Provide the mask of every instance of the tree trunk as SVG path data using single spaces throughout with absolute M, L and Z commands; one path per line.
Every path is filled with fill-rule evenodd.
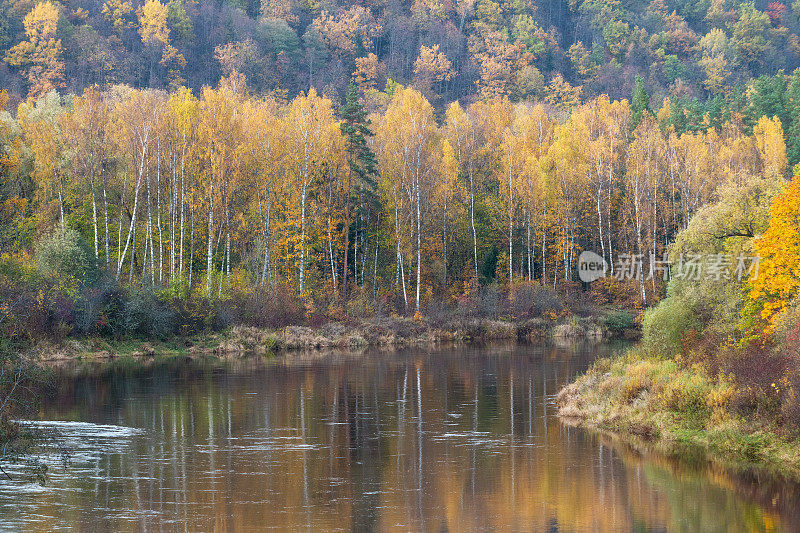
M 209 205 L 208 228 L 207 257 L 207 271 L 206 275 L 207 287 L 206 285 L 207 294 L 210 298 L 212 289 L 211 283 L 212 277 L 213 232 L 214 214 L 214 181 L 213 150 L 212 148 L 211 157 L 211 171 L 210 182 Z
M 603 223 L 601 203 L 602 193 L 602 183 L 598 188 L 597 193 L 596 208 L 598 219 L 598 225 L 599 239 L 601 246 L 601 254 L 604 260 L 606 257 L 606 250 L 603 229 Z
M 399 214 L 397 203 L 398 200 L 395 192 L 395 200 L 394 204 L 395 214 L 395 226 L 396 248 L 397 269 L 396 270 L 396 284 L 401 281 L 403 290 L 404 304 L 407 311 L 408 308 L 408 299 L 405 281 L 403 259 L 400 245 Z
M 109 226 L 108 207 L 108 203 L 106 189 L 106 183 L 105 176 L 103 176 L 102 185 L 102 190 L 104 205 L 104 224 L 105 230 L 104 234 L 105 248 L 106 266 L 108 267 L 110 264 L 109 239 Z
M 157 189 L 156 194 L 157 199 L 156 212 L 156 217 L 158 236 L 159 258 L 159 275 L 158 273 L 159 284 L 163 284 L 163 233 L 161 221 L 161 195 L 160 172 L 160 162 L 161 158 L 160 149 L 160 141 L 159 139 L 157 153 L 157 178 L 156 185 Z
M 94 247 L 95 259 L 99 259 L 98 229 L 98 223 L 97 212 L 96 199 L 94 177 L 92 174 L 90 181 L 92 204 L 93 230 L 94 232 Z
M 443 252 L 444 284 L 445 288 L 447 285 L 448 272 L 447 263 L 448 256 L 447 253 L 447 192 L 445 192 L 444 199 L 443 227 Z
M 375 228 L 375 248 L 373 268 L 373 302 L 377 296 L 377 268 L 378 252 L 379 238 L 380 216 L 380 212 L 378 212 Z
M 475 274 L 475 278 L 478 279 L 478 269 L 477 246 L 477 237 L 474 216 L 474 178 L 472 164 L 470 163 L 469 171 L 470 187 L 470 219 L 473 241 L 473 255 Z
M 541 246 L 542 254 L 541 252 L 542 262 L 542 284 L 546 283 L 546 226 L 546 222 L 547 212 L 546 207 L 543 210 L 543 216 L 544 218 L 542 226 L 542 237 Z
M 512 176 L 513 154 L 509 153 L 509 162 L 508 185 L 509 202 L 508 213 L 509 218 L 508 233 L 509 259 L 508 257 L 509 277 L 508 282 L 510 287 L 513 283 L 513 193 Z
M 533 277 L 533 261 L 531 243 L 531 207 L 529 201 L 526 211 L 527 233 L 526 237 L 527 253 L 528 281 L 532 281 Z
M 146 235 L 145 246 L 149 245 L 149 249 L 151 270 L 151 285 L 154 285 L 155 277 L 155 273 L 153 235 L 152 212 L 151 185 L 151 180 L 148 165 L 147 186 L 147 214 Z
M 183 137 L 183 143 L 181 156 L 180 197 L 180 233 L 179 256 L 179 273 L 182 278 L 184 267 L 184 257 L 183 253 L 184 249 L 184 229 L 185 197 L 185 163 L 186 141 L 186 137 L 184 132 Z
M 194 234 L 195 225 L 194 220 L 194 208 L 190 212 L 190 240 L 189 261 L 188 288 L 188 293 L 191 293 L 192 284 L 193 264 L 193 256 Z
M 306 230 L 305 225 L 306 197 L 306 181 L 304 176 L 301 188 L 301 228 L 300 251 L 300 262 L 299 285 L 299 292 L 302 296 L 304 290 L 305 258 L 305 234 Z
M 416 229 L 417 251 L 416 294 L 416 310 L 420 311 L 421 268 L 421 204 L 421 199 L 419 171 L 415 175 L 416 203 Z
M 350 223 L 350 193 L 351 183 L 348 170 L 348 186 L 346 192 L 345 217 L 344 220 L 344 240 L 343 261 L 342 280 L 341 284 L 343 301 L 345 305 L 345 311 L 348 294 L 348 263 L 349 245 Z
M 58 191 L 60 214 L 60 221 L 63 230 L 65 227 L 64 198 L 63 189 L 63 182 L 60 174 L 57 169 L 55 173 L 58 180 Z
M 135 240 L 136 220 L 138 208 L 138 200 L 141 183 L 144 173 L 144 167 L 146 151 L 146 136 L 143 145 L 138 174 L 137 181 L 134 192 L 135 195 L 134 200 L 133 211 L 131 216 L 131 220 L 126 239 L 125 247 L 121 254 L 118 251 L 118 262 L 116 278 L 118 280 L 121 273 L 121 269 L 128 251 L 132 235 L 134 240 L 134 252 L 132 252 L 132 259 L 135 254 Z M 122 218 L 122 208 L 120 208 L 120 219 L 119 232 L 121 238 Z

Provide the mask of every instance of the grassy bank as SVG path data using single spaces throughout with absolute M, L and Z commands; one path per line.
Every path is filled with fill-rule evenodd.
M 737 471 L 751 473 L 764 472 L 800 481 L 800 441 L 777 420 L 737 414 L 730 403 L 740 392 L 735 384 L 721 375 L 712 378 L 701 364 L 684 365 L 673 359 L 646 358 L 635 349 L 618 358 L 598 360 L 584 375 L 560 391 L 557 399 L 559 414 L 565 422 L 614 434 L 634 446 L 669 456 L 716 462 Z
M 742 470 L 767 471 L 800 480 L 800 269 L 800 232 L 800 180 L 758 180 L 722 189 L 717 200 L 698 211 L 667 250 L 673 261 L 686 257 L 757 257 L 759 268 L 744 276 L 676 275 L 669 280 L 664 300 L 646 310 L 642 319 L 642 342 L 620 359 L 599 361 L 583 376 L 560 392 L 558 401 L 561 417 L 577 424 L 612 432 L 661 452 L 679 456 L 705 457 Z
M 593 317 L 572 317 L 568 319 L 532 319 L 524 321 L 510 321 L 472 318 L 466 319 L 431 320 L 423 317 L 379 317 L 357 322 L 329 322 L 319 326 L 292 326 L 276 329 L 237 325 L 221 331 L 182 336 L 176 335 L 159 338 L 130 336 L 117 339 L 100 337 L 69 338 L 62 342 L 42 341 L 35 350 L 44 363 L 71 360 L 98 360 L 121 358 L 143 358 L 176 356 L 233 358 L 254 355 L 268 356 L 291 350 L 357 349 L 373 346 L 389 346 L 396 347 L 458 342 L 483 342 L 495 340 L 510 340 L 529 341 L 549 339 L 597 339 L 637 336 L 638 332 L 635 325 L 629 324 L 620 327 L 616 312 L 609 312 Z

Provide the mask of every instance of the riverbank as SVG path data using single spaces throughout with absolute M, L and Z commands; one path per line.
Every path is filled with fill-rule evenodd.
M 516 340 L 520 341 L 585 339 L 634 338 L 639 334 L 636 325 L 618 326 L 614 311 L 594 317 L 574 317 L 559 320 L 535 319 L 520 322 L 472 318 L 435 321 L 424 318 L 389 317 L 375 318 L 356 323 L 330 322 L 317 327 L 303 326 L 289 326 L 279 329 L 234 326 L 223 331 L 186 336 L 140 339 L 135 337 L 114 339 L 100 337 L 72 338 L 59 343 L 40 342 L 35 351 L 43 364 L 71 360 L 105 360 L 121 357 L 146 358 L 176 355 L 199 357 L 238 358 L 252 355 L 271 356 L 285 351 L 336 349 L 359 349 L 369 347 L 398 347 L 444 343 L 481 342 L 500 340 Z
M 474 346 L 440 346 L 398 350 L 369 349 L 362 353 L 332 350 L 292 353 L 273 359 L 252 358 L 219 362 L 177 359 L 134 365 L 72 365 L 54 374 L 52 394 L 45 399 L 37 418 L 46 421 L 71 421 L 59 428 L 78 449 L 68 468 L 53 467 L 46 491 L 22 485 L 18 493 L 2 492 L 8 510 L 1 524 L 33 529 L 43 517 L 57 516 L 46 523 L 72 524 L 70 516 L 80 518 L 82 527 L 137 528 L 143 520 L 192 519 L 199 529 L 232 506 L 244 509 L 241 520 L 226 524 L 230 530 L 256 528 L 270 511 L 283 518 L 287 528 L 329 530 L 350 520 L 356 498 L 390 517 L 353 527 L 371 531 L 403 520 L 407 530 L 422 530 L 417 499 L 404 500 L 402 487 L 421 487 L 426 512 L 447 509 L 448 502 L 464 493 L 464 511 L 448 521 L 428 513 L 424 527 L 465 531 L 484 529 L 545 531 L 557 515 L 559 528 L 572 531 L 609 530 L 771 531 L 757 526 L 772 522 L 779 531 L 797 523 L 796 506 L 774 507 L 773 496 L 792 503 L 793 486 L 781 485 L 768 493 L 764 484 L 743 483 L 714 469 L 639 454 L 608 439 L 565 428 L 560 431 L 550 402 L 554 393 L 599 354 L 616 353 L 619 343 L 578 342 L 562 347 L 546 342 L 519 345 L 513 341 Z M 304 499 L 297 489 L 305 484 L 345 495 L 333 506 L 323 498 Z M 145 503 L 113 496 L 137 492 L 143 471 L 150 473 L 154 490 L 140 490 Z M 204 504 L 209 493 L 228 487 L 218 513 Z M 386 458 L 386 448 L 405 452 L 399 468 Z M 98 490 L 85 490 L 85 478 L 98 479 Z M 355 454 L 360 464 L 330 459 Z M 252 497 L 270 487 L 269 501 Z M 220 476 L 206 475 L 212 460 Z M 473 497 L 468 489 L 473 479 L 478 489 Z M 155 505 L 164 508 L 162 513 L 147 512 Z M 75 498 L 58 497 L 68 490 Z M 508 490 L 512 477 L 517 490 Z
M 672 359 L 642 359 L 635 348 L 619 358 L 597 360 L 586 373 L 560 391 L 557 397 L 558 412 L 561 419 L 568 424 L 611 433 L 639 449 L 674 457 L 718 463 L 737 472 L 756 476 L 762 472 L 796 481 L 800 479 L 800 440 L 785 430 L 779 421 L 738 415 L 730 404 L 737 392 L 736 385 L 723 376 L 711 378 L 701 365 L 684 366 Z

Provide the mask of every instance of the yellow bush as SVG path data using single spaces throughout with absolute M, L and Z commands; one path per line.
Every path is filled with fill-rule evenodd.
M 712 388 L 705 376 L 700 373 L 679 372 L 664 387 L 659 393 L 659 398 L 665 408 L 678 413 L 690 415 L 705 415 L 709 407 L 707 400 Z
M 626 369 L 624 380 L 620 389 L 620 399 L 625 403 L 629 403 L 635 399 L 642 390 L 650 390 L 653 384 L 653 377 L 657 372 L 657 364 L 646 360 L 631 365 Z
M 718 421 L 725 418 L 731 400 L 735 392 L 733 384 L 728 381 L 724 375 L 720 375 L 718 382 L 711 390 L 706 397 L 706 403 L 712 413 L 713 418 Z

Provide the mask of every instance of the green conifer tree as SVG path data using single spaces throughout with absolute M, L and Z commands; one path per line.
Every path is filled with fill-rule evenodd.
M 349 166 L 347 185 L 347 199 L 345 209 L 345 221 L 344 265 L 342 275 L 342 295 L 345 303 L 347 299 L 348 283 L 348 258 L 352 220 L 351 213 L 351 205 L 357 201 L 357 209 L 368 209 L 377 202 L 376 183 L 375 179 L 377 175 L 377 159 L 367 142 L 367 138 L 375 134 L 369 129 L 370 122 L 367 118 L 364 106 L 360 103 L 356 86 L 351 84 L 346 97 L 346 101 L 341 110 L 342 119 L 341 130 L 346 139 L 347 158 Z
M 643 80 L 638 74 L 635 79 L 635 85 L 631 100 L 631 128 L 634 130 L 641 120 L 645 112 L 650 113 L 650 97 L 645 88 Z

